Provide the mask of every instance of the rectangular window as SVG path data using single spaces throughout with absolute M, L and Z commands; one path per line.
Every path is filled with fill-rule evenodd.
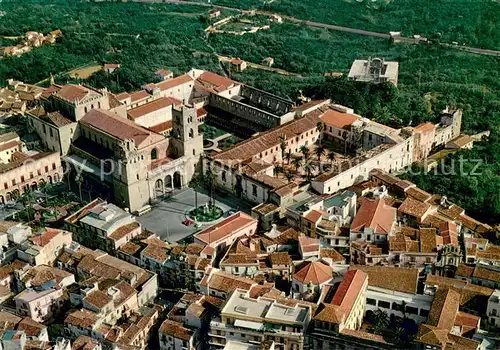
M 16 180 L 14 179 L 13 178 L 12 183 L 13 186 L 16 185 Z
M 376 307 L 376 301 L 375 299 L 367 298 L 366 301 L 367 304 L 370 305 L 375 305 Z
M 54 163 L 52 163 L 52 170 L 55 170 L 56 168 L 56 164 Z
M 21 182 L 24 182 L 25 180 L 24 175 L 21 175 Z
M 53 130 L 51 128 L 49 129 L 50 137 L 53 137 Z
M 379 301 L 378 304 L 379 307 L 383 308 L 390 309 L 391 303 L 389 302 L 383 301 Z
M 30 179 L 32 179 L 34 177 L 33 172 L 30 172 L 29 177 L 30 175 Z
M 429 313 L 429 310 L 424 309 L 420 309 L 419 314 L 421 315 L 419 316 L 427 317 Z
M 418 315 L 418 308 L 413 307 L 409 306 L 406 307 L 406 312 L 411 314 Z
M 4 189 L 8 189 L 8 184 L 6 183 L 4 183 Z
M 48 172 L 49 171 L 49 167 L 47 166 L 45 166 L 45 172 Z

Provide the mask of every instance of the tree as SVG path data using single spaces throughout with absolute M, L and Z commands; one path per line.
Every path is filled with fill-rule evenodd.
M 293 157 L 292 161 L 290 162 L 294 165 L 296 172 L 301 167 L 302 163 L 302 157 L 300 157 L 296 156 L 298 157 Z
M 195 195 L 195 211 L 198 207 L 198 194 L 197 187 L 199 187 L 202 181 L 202 180 L 199 174 L 197 173 L 195 173 L 191 180 L 189 184 L 190 187 L 193 188 Z
M 377 309 L 373 314 L 372 326 L 373 330 L 376 334 L 381 334 L 383 330 L 384 330 L 388 327 L 389 323 L 389 318 L 387 312 Z
M 280 146 L 282 158 L 282 167 L 283 165 L 286 148 L 286 143 L 283 137 L 281 137 L 280 140 Z
M 309 148 L 305 145 L 302 145 L 299 149 L 303 156 L 304 161 L 308 159 L 310 152 Z
M 330 162 L 331 167 L 333 167 L 333 164 L 336 158 L 336 154 L 334 152 L 330 151 L 329 153 L 328 151 L 327 157 Z
M 323 122 L 319 121 L 320 122 L 317 122 L 316 128 L 319 133 L 318 140 L 320 146 L 322 143 L 323 132 L 325 127 L 325 126 Z
M 315 148 L 314 152 L 317 157 L 318 161 L 320 164 L 321 166 L 321 158 L 324 154 L 325 156 L 326 151 L 325 147 L 320 144 Z
M 290 165 L 290 161 L 292 158 L 292 153 L 291 149 L 287 149 L 289 150 L 285 153 L 284 157 L 286 160 L 288 165 L 289 163 Z
M 79 188 L 79 192 L 80 202 L 83 203 L 82 192 L 83 177 L 81 175 L 77 175 L 75 179 L 75 180 L 77 183 Z
M 281 173 L 283 173 L 283 168 L 280 166 L 274 166 L 273 171 L 274 176 L 277 177 Z
M 216 180 L 216 175 L 213 171 L 213 169 L 209 166 L 206 171 L 205 178 L 207 184 L 209 188 L 210 205 L 215 205 L 215 189 L 217 178 Z
M 288 182 L 291 182 L 294 177 L 294 176 L 291 172 L 287 171 L 289 172 L 285 172 L 284 175 Z
M 309 180 L 312 178 L 312 174 L 315 168 L 313 164 L 312 163 L 308 161 L 303 166 L 303 168 L 306 174 L 306 179 Z

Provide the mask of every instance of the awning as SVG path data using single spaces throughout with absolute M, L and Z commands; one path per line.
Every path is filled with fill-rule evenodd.
M 264 323 L 251 321 L 243 320 L 235 320 L 234 326 L 237 327 L 245 328 L 259 331 L 263 329 L 264 325 L 262 324 Z

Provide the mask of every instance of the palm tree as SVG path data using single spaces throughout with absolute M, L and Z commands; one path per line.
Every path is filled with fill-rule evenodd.
M 302 157 L 293 157 L 292 161 L 291 162 L 294 166 L 296 171 L 298 171 L 298 170 L 302 164 Z
M 210 199 L 210 203 L 211 205 L 215 205 L 215 194 L 214 192 L 216 184 L 217 181 L 216 176 L 211 167 L 209 166 L 205 175 L 206 175 L 206 181 L 209 187 Z
M 192 178 L 189 184 L 190 187 L 193 188 L 195 195 L 195 211 L 197 210 L 198 206 L 198 195 L 197 188 L 201 183 L 201 179 L 199 174 L 197 173 L 195 173 Z
M 78 175 L 75 177 L 75 181 L 77 182 L 79 189 L 80 203 L 82 203 L 83 205 L 82 190 L 82 186 L 83 180 L 82 176 Z
M 344 140 L 344 156 L 346 156 L 347 152 L 347 142 L 348 132 L 346 131 L 345 130 L 342 134 L 342 136 Z
M 274 176 L 277 177 L 278 177 L 279 174 L 283 172 L 283 168 L 280 166 L 274 166 L 273 171 Z
M 333 167 L 333 162 L 335 161 L 336 157 L 335 153 L 333 152 L 329 152 L 327 155 L 327 157 L 330 162 L 331 167 Z
M 286 144 L 284 139 L 282 136 L 280 139 L 280 146 L 282 158 L 282 167 L 283 165 L 284 157 L 286 148 Z
M 322 140 L 323 133 L 325 126 L 321 121 L 320 121 L 318 122 L 317 123 L 316 128 L 319 133 L 318 140 L 320 146 L 322 142 Z
M 287 164 L 290 164 L 290 160 L 292 159 L 292 153 L 291 149 L 287 149 L 289 150 L 285 153 L 284 157 L 287 161 Z
M 316 150 L 314 150 L 316 157 L 317 155 L 318 161 L 321 165 L 321 158 L 324 154 L 325 156 L 326 151 L 325 147 L 320 144 L 314 149 Z
M 310 152 L 309 148 L 305 145 L 302 145 L 299 150 L 300 150 L 300 151 L 303 155 L 304 160 L 306 160 L 308 157 Z
M 287 171 L 289 172 L 285 172 L 284 175 L 288 182 L 291 182 L 294 177 L 294 176 L 291 172 Z
M 377 334 L 381 334 L 383 330 L 387 328 L 389 324 L 389 318 L 387 312 L 383 311 L 379 309 L 380 310 L 376 310 L 373 314 L 373 318 L 372 327 L 376 335 Z
M 309 180 L 312 178 L 312 173 L 314 169 L 314 165 L 310 162 L 306 162 L 303 166 L 303 168 L 306 173 L 306 179 Z

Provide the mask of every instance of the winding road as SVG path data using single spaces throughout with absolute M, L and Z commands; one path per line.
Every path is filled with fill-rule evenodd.
M 278 15 L 285 19 L 298 24 L 304 24 L 313 27 L 345 32 L 366 36 L 376 37 L 387 40 L 391 38 L 390 34 L 370 31 L 361 29 L 353 28 L 306 20 L 299 19 L 295 17 L 285 16 L 278 13 L 273 13 L 264 11 L 256 10 L 256 13 L 267 15 Z M 134 0 L 137 2 L 160 3 L 165 3 L 187 5 L 207 7 L 214 7 L 241 12 L 249 12 L 252 11 L 228 6 L 222 6 L 206 3 L 190 1 L 176 0 Z M 500 57 L 500 51 L 498 50 L 483 49 L 466 46 L 455 45 L 450 43 L 436 43 L 433 45 L 440 45 L 440 46 L 472 53 Z M 418 39 L 403 37 L 401 39 L 404 43 L 415 44 L 421 43 Z

